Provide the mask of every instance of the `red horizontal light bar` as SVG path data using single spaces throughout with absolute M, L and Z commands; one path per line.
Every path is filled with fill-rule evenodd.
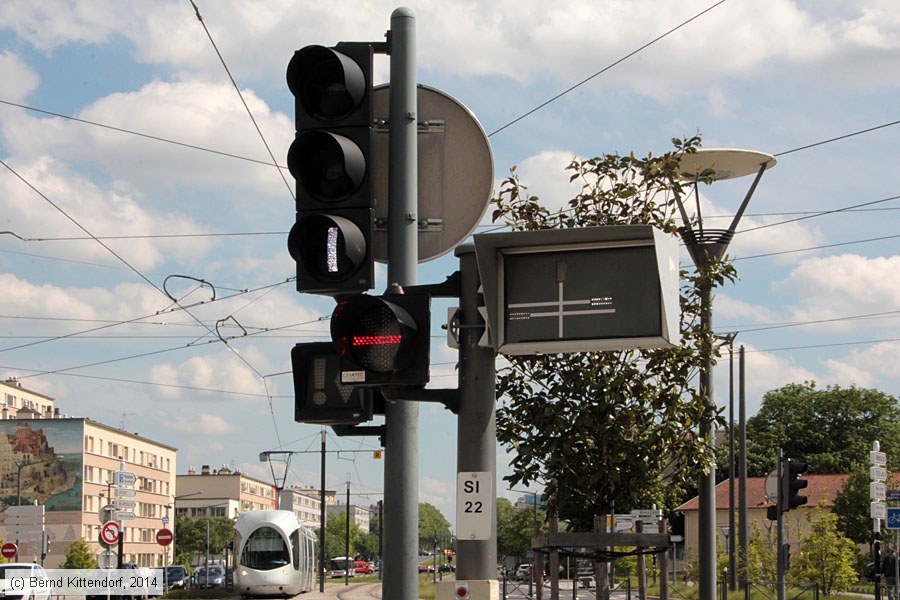
M 355 346 L 392 345 L 399 345 L 403 339 L 401 335 L 370 335 L 368 336 L 354 336 L 352 339 L 352 345 Z

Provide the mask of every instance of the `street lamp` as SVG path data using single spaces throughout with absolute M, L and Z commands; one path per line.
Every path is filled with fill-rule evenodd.
M 679 231 L 700 275 L 700 315 L 702 334 L 700 349 L 702 360 L 699 379 L 699 392 L 709 408 L 714 409 L 712 382 L 714 336 L 712 328 L 712 289 L 714 285 L 711 268 L 723 258 L 740 220 L 765 170 L 775 165 L 776 161 L 772 155 L 756 151 L 732 149 L 700 149 L 695 152 L 682 154 L 679 159 L 679 171 L 681 178 L 694 183 L 693 190 L 696 202 L 696 219 L 690 219 L 680 194 L 676 192 L 675 199 L 684 224 Z M 699 600 L 716 600 L 716 539 L 715 466 L 713 461 L 708 472 L 701 474 L 699 481 L 699 514 L 698 537 L 699 571 Z M 700 209 L 698 181 L 709 182 L 743 177 L 755 173 L 755 177 L 728 229 L 705 229 Z M 710 448 L 714 448 L 714 432 L 710 423 L 702 423 L 698 435 L 709 442 Z

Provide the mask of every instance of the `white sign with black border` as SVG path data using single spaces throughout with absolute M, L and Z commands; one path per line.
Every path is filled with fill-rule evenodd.
M 492 524 L 494 500 L 493 477 L 491 472 L 459 472 L 457 479 L 457 504 L 456 519 L 458 540 L 488 540 L 492 538 Z

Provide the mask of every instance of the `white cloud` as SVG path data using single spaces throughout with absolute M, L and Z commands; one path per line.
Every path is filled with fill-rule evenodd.
M 0 52 L 0 80 L 4 81 L 4 95 L 3 100 L 18 102 L 22 101 L 39 85 L 39 78 L 36 72 L 32 71 L 20 57 L 10 52 Z
M 797 300 L 791 310 L 797 320 L 811 320 L 867 314 L 899 309 L 900 283 L 896 275 L 900 267 L 900 256 L 880 257 L 871 258 L 853 254 L 841 255 L 803 260 L 784 280 L 773 284 L 773 289 L 785 295 L 791 295 Z M 883 322 L 855 320 L 849 323 L 838 323 L 832 326 L 849 326 L 855 328 L 870 326 L 883 327 Z
M 170 422 L 171 427 L 180 432 L 197 436 L 219 436 L 237 432 L 238 428 L 233 425 L 220 416 L 203 413 L 195 415 L 183 415 Z M 203 455 L 208 455 L 208 449 L 205 449 Z
M 90 234 L 98 237 L 127 235 L 134 236 L 206 232 L 209 228 L 175 212 L 155 212 L 144 207 L 138 194 L 124 185 L 102 187 L 84 175 L 48 156 L 41 156 L 29 161 L 14 161 L 13 168 L 33 189 L 7 171 L 0 172 L 0 190 L 6 228 L 25 238 L 86 237 Z M 40 251 L 70 260 L 84 260 L 118 268 L 143 270 L 152 269 L 176 253 L 180 256 L 201 256 L 216 244 L 205 238 L 184 238 L 175 250 L 150 239 L 106 240 L 101 244 L 89 239 L 73 242 L 44 243 Z M 124 264 L 111 253 L 110 248 L 129 264 Z

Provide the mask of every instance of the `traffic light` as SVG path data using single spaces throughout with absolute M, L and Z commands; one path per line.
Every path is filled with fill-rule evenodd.
M 295 421 L 322 425 L 357 424 L 370 421 L 373 416 L 374 396 L 381 395 L 379 391 L 351 387 L 340 382 L 340 358 L 331 342 L 315 342 L 295 345 L 291 353 L 295 398 Z
M 288 152 L 287 165 L 296 182 L 296 220 L 288 238 L 288 250 L 297 263 L 297 290 L 303 292 L 336 295 L 366 291 L 373 286 L 374 268 L 372 245 L 374 226 L 374 206 L 372 168 L 373 121 L 372 90 L 373 49 L 370 43 L 340 43 L 336 47 L 308 46 L 296 51 L 287 68 L 287 84 L 295 99 L 295 139 Z
M 808 469 L 808 464 L 803 462 L 795 461 L 789 459 L 784 462 L 782 469 L 783 485 L 783 502 L 782 511 L 786 512 L 792 509 L 807 503 L 807 497 L 798 494 L 799 490 L 808 487 L 808 481 L 804 479 L 800 479 L 800 475 L 804 474 Z
M 388 294 L 378 297 L 361 294 L 340 298 L 330 320 L 332 340 L 341 358 L 341 382 L 357 386 L 424 386 L 429 380 L 430 344 L 430 295 L 421 293 L 408 294 Z

